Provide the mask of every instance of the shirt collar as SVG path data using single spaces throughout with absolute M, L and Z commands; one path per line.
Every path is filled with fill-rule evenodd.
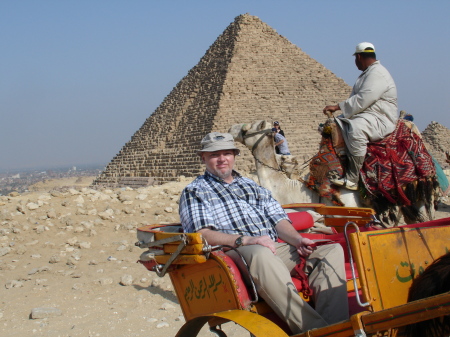
M 366 70 L 365 70 L 361 73 L 360 77 L 366 73 L 370 68 L 371 70 L 371 67 L 377 64 L 380 64 L 379 60 L 376 60 L 376 61 L 372 63 L 372 64 L 368 66 Z
M 228 184 L 221 178 L 205 170 L 205 176 L 207 179 L 211 179 L 221 183 L 224 184 Z M 240 173 L 234 170 L 232 172 L 233 179 L 234 178 L 232 183 L 237 179 L 241 178 L 242 177 Z

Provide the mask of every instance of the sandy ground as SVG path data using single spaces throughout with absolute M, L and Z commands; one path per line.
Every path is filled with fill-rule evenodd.
M 0 197 L 0 336 L 174 336 L 185 322 L 168 276 L 160 278 L 136 262 L 143 250 L 134 246 L 136 240 L 136 228 L 147 224 L 179 222 L 177 200 L 182 189 L 190 180 L 139 189 L 95 190 L 88 188 L 94 177 L 86 177 L 76 180 L 53 180 L 35 185 L 30 193 Z M 249 336 L 248 332 L 230 322 L 223 327 L 229 336 Z M 449 217 L 450 206 L 446 202 L 441 204 L 437 218 Z M 215 336 L 205 328 L 198 336 Z

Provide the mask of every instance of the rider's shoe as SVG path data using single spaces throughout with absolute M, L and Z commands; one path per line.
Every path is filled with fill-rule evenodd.
M 342 178 L 329 180 L 332 181 L 330 182 L 338 186 L 341 186 L 347 189 L 352 190 L 357 190 L 358 188 L 358 184 L 350 181 L 344 177 Z

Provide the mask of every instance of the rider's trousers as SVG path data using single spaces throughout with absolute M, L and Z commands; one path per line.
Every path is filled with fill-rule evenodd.
M 364 162 L 365 156 L 356 156 L 348 155 L 348 159 L 349 161 L 347 169 L 345 175 L 347 179 L 348 180 L 354 183 L 358 183 L 359 179 L 359 174 Z

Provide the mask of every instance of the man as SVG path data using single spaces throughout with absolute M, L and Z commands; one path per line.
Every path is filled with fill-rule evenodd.
M 275 145 L 275 146 L 278 150 L 278 152 L 276 153 L 283 155 L 290 155 L 290 152 L 288 147 L 288 143 L 285 137 L 278 132 L 277 128 L 272 128 L 272 133 L 274 137 Z
M 274 200 L 270 192 L 249 179 L 243 177 L 233 169 L 235 162 L 235 156 L 239 154 L 231 134 L 214 132 L 205 136 L 201 142 L 201 149 L 198 153 L 206 167 L 205 173 L 197 178 L 183 190 L 180 200 L 179 213 L 184 232 L 200 232 L 210 245 L 227 245 L 235 247 L 243 256 L 248 264 L 259 294 L 268 304 L 289 326 L 293 333 L 297 333 L 340 321 L 348 318 L 348 307 L 345 274 L 343 251 L 340 245 L 324 245 L 315 250 L 313 246 L 314 242 L 301 236 L 293 227 L 279 203 Z M 310 288 L 314 291 L 313 299 L 316 310 L 302 300 L 291 280 L 291 273 L 300 260 L 300 255 L 306 258 L 305 272 L 309 275 Z M 288 243 L 277 243 L 278 238 Z
M 375 48 L 373 44 L 366 42 L 362 42 L 356 46 L 355 57 L 355 63 L 358 69 L 362 71 L 355 84 L 349 98 L 337 105 L 326 106 L 323 110 L 324 114 L 328 111 L 333 112 L 341 110 L 343 114 L 335 119 L 341 128 L 346 145 L 349 164 L 344 177 L 330 181 L 333 183 L 351 190 L 357 190 L 360 170 L 363 164 L 367 149 L 367 142 L 381 140 L 394 131 L 398 117 L 397 108 L 397 90 L 393 79 L 388 71 L 376 59 Z

